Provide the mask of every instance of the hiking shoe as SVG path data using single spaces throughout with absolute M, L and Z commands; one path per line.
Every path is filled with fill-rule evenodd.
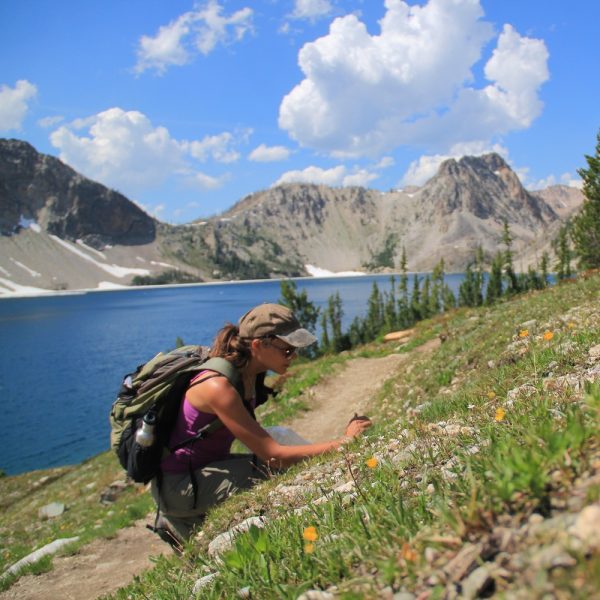
M 183 556 L 183 546 L 177 535 L 172 530 L 169 523 L 161 515 L 157 520 L 154 526 L 146 525 L 146 527 L 155 533 L 165 542 L 169 544 L 175 553 L 179 556 Z

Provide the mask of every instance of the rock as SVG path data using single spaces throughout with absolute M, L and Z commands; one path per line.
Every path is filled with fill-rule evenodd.
M 237 594 L 239 598 L 244 598 L 242 599 L 251 598 L 250 586 L 246 586 L 238 590 Z
M 212 582 L 220 573 L 216 572 L 208 575 L 204 576 L 196 581 L 193 587 L 192 592 L 192 598 L 196 596 L 201 590 L 211 584 Z
M 63 514 L 65 510 L 65 504 L 58 502 L 53 502 L 40 508 L 38 512 L 38 516 L 43 520 L 57 517 Z
M 569 528 L 569 532 L 577 537 L 581 540 L 592 550 L 600 550 L 600 506 L 596 504 L 588 506 L 581 511 L 576 519 L 575 523 Z
M 599 344 L 589 349 L 588 354 L 590 358 L 596 360 L 600 359 L 600 344 Z
M 36 562 L 46 556 L 54 554 L 63 547 L 79 540 L 79 537 L 75 537 L 71 538 L 64 538 L 55 540 L 23 558 L 9 568 L 0 576 L 0 580 L 4 579 L 7 576 L 16 574 L 23 568 L 28 565 Z
M 121 480 L 117 480 L 112 483 L 100 493 L 100 502 L 103 504 L 110 504 L 114 503 L 123 492 L 127 489 L 128 485 L 127 481 Z
M 553 544 L 543 548 L 534 554 L 531 559 L 531 567 L 534 569 L 538 569 L 549 570 L 560 567 L 572 567 L 576 565 L 577 561 L 559 544 Z
M 466 600 L 470 600 L 478 597 L 489 589 L 493 582 L 488 565 L 484 565 L 474 570 L 465 580 L 462 584 L 462 597 Z
M 210 542 L 208 549 L 208 555 L 211 557 L 215 557 L 230 549 L 233 545 L 234 540 L 238 535 L 247 531 L 253 526 L 263 528 L 266 524 L 268 520 L 264 517 L 258 517 L 251 517 L 243 521 L 226 532 L 219 535 Z
M 444 568 L 444 571 L 451 581 L 456 582 L 460 581 L 467 574 L 472 570 L 477 561 L 480 557 L 482 550 L 482 544 L 466 544 L 460 551 Z
M 334 595 L 328 592 L 320 590 L 309 590 L 300 596 L 296 600 L 334 600 Z
M 393 600 L 416 600 L 416 596 L 414 594 L 407 592 L 399 592 L 395 594 L 394 593 Z

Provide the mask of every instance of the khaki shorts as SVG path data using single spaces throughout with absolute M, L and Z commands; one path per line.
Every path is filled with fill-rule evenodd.
M 237 491 L 249 488 L 269 476 L 264 464 L 253 455 L 249 454 L 233 455 L 228 459 L 211 463 L 195 471 L 194 476 L 197 485 L 196 498 L 194 498 L 194 484 L 190 473 L 163 473 L 160 485 L 160 499 L 157 479 L 152 480 L 151 490 L 152 495 L 160 510 L 161 516 L 165 518 L 179 537 L 185 541 L 192 536 L 194 528 L 200 527 L 208 509 L 224 500 Z

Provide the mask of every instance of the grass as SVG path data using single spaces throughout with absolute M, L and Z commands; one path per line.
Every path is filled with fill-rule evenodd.
M 371 411 L 375 424 L 366 436 L 342 452 L 317 458 L 247 492 L 236 495 L 210 513 L 199 537 L 187 549 L 185 559 L 158 557 L 155 567 L 112 596 L 119 599 L 190 597 L 195 582 L 206 573 L 219 574 L 196 598 L 236 598 L 242 589 L 258 599 L 295 598 L 308 589 L 332 589 L 339 598 L 378 598 L 386 586 L 395 591 L 429 589 L 431 599 L 446 597 L 448 578 L 443 569 L 461 548 L 481 543 L 483 561 L 498 554 L 490 540 L 495 527 L 502 526 L 517 531 L 534 513 L 549 519 L 564 511 L 573 487 L 586 480 L 600 456 L 599 424 L 600 387 L 588 384 L 586 391 L 556 383 L 588 368 L 588 349 L 600 343 L 599 276 L 520 297 L 493 307 L 457 310 L 417 325 L 416 340 L 395 350 L 409 353 L 401 374 L 386 383 Z M 100 456 L 89 463 L 102 481 L 86 503 L 60 496 L 70 488 L 80 493 L 87 485 L 86 465 L 57 473 L 57 480 L 46 485 L 49 493 L 16 510 L 19 501 L 8 507 L 10 517 L 0 516 L 0 534 L 12 557 L 3 564 L 12 563 L 33 539 L 60 537 L 106 535 L 150 508 L 148 495 L 131 488 L 111 509 L 98 508 L 97 491 L 119 475 L 109 467 L 112 457 Z M 570 550 L 575 566 L 538 573 L 532 584 L 526 568 L 495 576 L 496 593 L 501 595 L 522 585 L 559 590 L 557 597 L 592 598 L 600 580 L 598 555 Z M 394 347 L 375 342 L 353 354 L 326 358 L 297 366 L 276 402 L 263 415 L 272 425 L 301 408 L 300 393 L 351 355 L 378 356 Z M 261 513 L 270 518 L 267 527 L 240 535 L 220 565 L 206 553 L 209 540 L 235 523 Z M 7 538 L 8 524 L 34 521 L 37 508 L 51 499 L 72 503 L 59 524 L 37 523 L 37 538 L 22 525 Z M 446 341 L 433 353 L 410 352 L 416 345 L 442 334 Z M 314 501 L 344 481 L 355 483 L 353 496 L 336 492 L 324 503 Z M 278 501 L 279 485 L 301 486 L 302 494 Z M 591 504 L 600 498 L 600 487 L 594 482 L 585 489 L 584 501 Z M 528 336 L 518 336 L 527 323 Z

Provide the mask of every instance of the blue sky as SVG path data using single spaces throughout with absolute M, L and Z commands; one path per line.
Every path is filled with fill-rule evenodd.
M 0 3 L 0 136 L 26 140 L 41 152 L 57 156 L 83 174 L 120 191 L 163 221 L 180 223 L 222 212 L 246 195 L 287 181 L 307 181 L 335 186 L 358 185 L 383 190 L 425 183 L 446 157 L 497 151 L 504 156 L 531 190 L 554 183 L 576 184 L 586 154 L 593 153 L 600 122 L 600 84 L 597 41 L 600 28 L 600 3 L 595 0 L 429 0 L 425 1 L 377 0 L 104 0 L 5 0 Z

